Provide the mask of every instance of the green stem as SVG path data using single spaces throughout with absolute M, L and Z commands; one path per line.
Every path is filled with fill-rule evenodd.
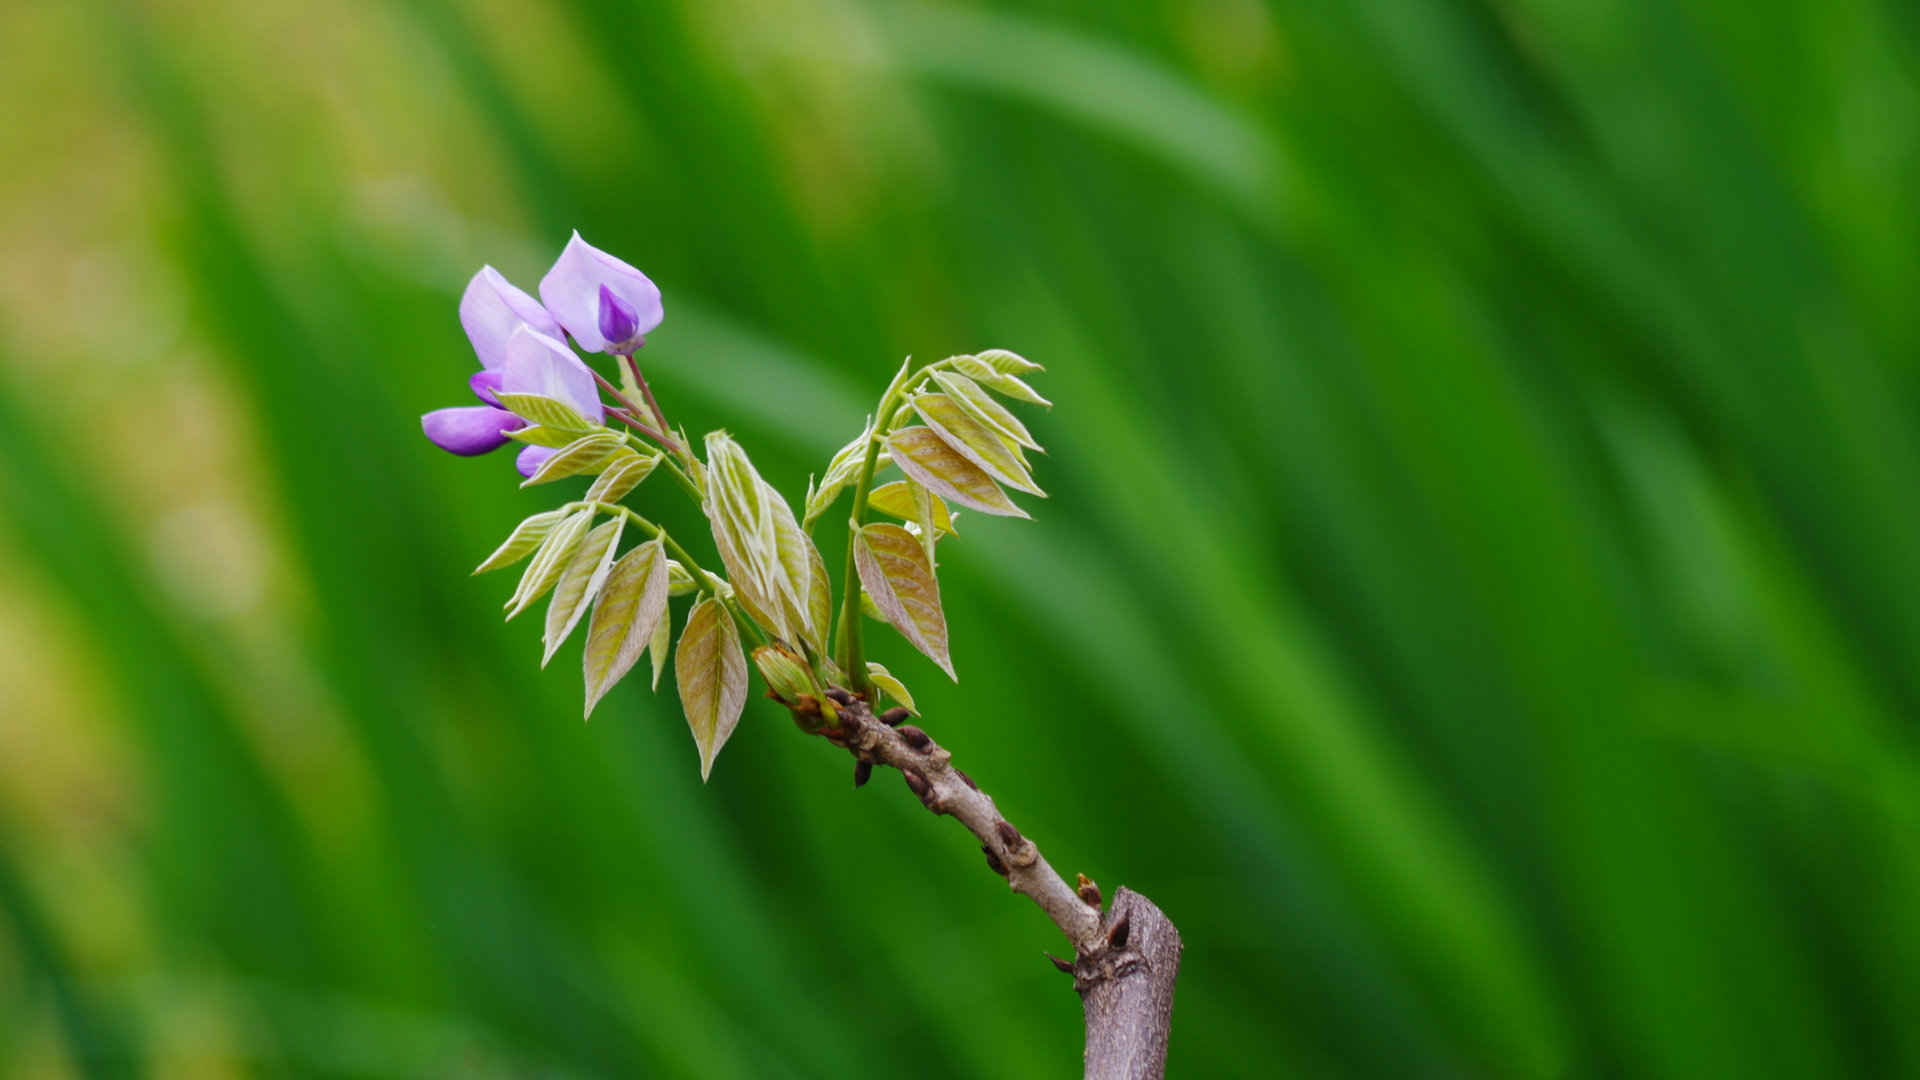
M 871 699 L 874 689 L 865 667 L 862 645 L 862 630 L 856 546 L 858 534 L 865 522 L 880 446 L 887 432 L 899 396 L 909 392 L 945 360 L 925 366 L 884 395 L 875 414 L 873 431 L 856 485 L 849 524 L 849 539 L 844 571 L 845 592 L 839 624 L 837 645 L 842 667 L 854 690 Z

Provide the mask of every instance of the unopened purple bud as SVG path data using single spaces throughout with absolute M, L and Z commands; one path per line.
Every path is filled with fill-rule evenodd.
M 429 440 L 442 449 L 460 456 L 474 456 L 492 451 L 508 441 L 507 433 L 526 426 L 526 421 L 511 413 L 491 406 L 482 405 L 439 409 L 422 416 L 422 428 Z
M 527 445 L 516 457 L 516 468 L 523 477 L 531 478 L 548 459 L 558 452 L 556 449 L 532 445 Z
M 498 370 L 488 370 L 484 369 L 470 376 L 469 382 L 470 388 L 481 401 L 497 408 L 502 407 L 494 395 L 502 386 L 505 372 Z
M 644 344 L 644 336 L 638 331 L 638 319 L 633 307 L 602 283 L 598 290 L 598 328 L 606 343 L 605 350 L 610 353 L 629 356 Z

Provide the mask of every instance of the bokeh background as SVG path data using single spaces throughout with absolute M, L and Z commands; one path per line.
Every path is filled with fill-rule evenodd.
M 13 0 L 0 8 L 0 1072 L 14 1076 L 1075 1076 L 1079 1004 L 1041 955 L 1055 931 L 986 871 L 962 830 L 926 815 L 894 779 L 854 792 L 845 758 L 756 701 L 705 787 L 673 695 L 627 683 L 583 726 L 575 644 L 541 672 L 535 620 L 499 623 L 511 577 L 466 572 L 551 491 L 517 491 L 506 456 L 460 461 L 420 438 L 418 413 L 462 401 L 471 359 L 454 302 L 482 262 L 530 288 L 574 227 L 662 283 L 669 317 L 644 354 L 667 408 L 696 432 L 727 425 L 792 497 L 856 427 L 901 358 L 1008 346 L 1048 365 L 1036 523 L 970 518 L 942 559 L 959 685 L 877 633 L 942 740 L 1061 867 L 1155 897 L 1187 936 L 1171 1061 L 1175 1076 L 1920 1076 L 1920 317 L 1920 16 L 1900 2 L 1428 0 L 955 3 L 547 0 Z

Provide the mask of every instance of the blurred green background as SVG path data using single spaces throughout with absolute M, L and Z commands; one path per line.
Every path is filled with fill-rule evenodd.
M 576 644 L 539 671 L 537 620 L 498 621 L 511 578 L 466 572 L 552 490 L 518 492 L 506 456 L 460 461 L 420 438 L 418 413 L 466 399 L 457 294 L 484 261 L 531 288 L 574 227 L 660 282 L 669 314 L 644 355 L 666 405 L 695 432 L 728 425 L 791 498 L 856 427 L 901 358 L 1007 346 L 1048 365 L 1036 523 L 970 518 L 943 559 L 958 686 L 887 634 L 876 649 L 915 688 L 931 729 L 1061 868 L 1152 895 L 1187 937 L 1170 1064 L 1175 1076 L 1920 1076 L 1920 259 L 1920 16 L 1899 2 L 1250 1 L 1004 4 L 373 0 L 290 3 L 12 0 L 0 12 L 0 1070 L 12 1076 L 1071 1076 L 1079 1067 L 1079 1003 L 1040 955 L 1056 932 L 987 873 L 962 830 L 926 815 L 896 780 L 852 791 L 847 760 L 757 700 L 704 788 L 675 698 L 630 681 L 582 725 Z

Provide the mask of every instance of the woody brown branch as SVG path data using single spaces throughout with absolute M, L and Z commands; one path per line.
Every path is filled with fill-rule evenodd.
M 1001 815 L 992 799 L 951 763 L 951 754 L 918 728 L 902 723 L 904 709 L 875 716 L 865 701 L 837 689 L 828 692 L 838 704 L 836 722 L 819 733 L 866 765 L 883 764 L 899 770 L 908 786 L 929 811 L 954 817 L 979 839 L 989 867 L 1006 878 L 1013 891 L 1030 897 L 1050 918 L 1079 953 L 1097 952 L 1103 942 L 1098 904 L 1089 905 L 1047 862 L 1036 845 Z

